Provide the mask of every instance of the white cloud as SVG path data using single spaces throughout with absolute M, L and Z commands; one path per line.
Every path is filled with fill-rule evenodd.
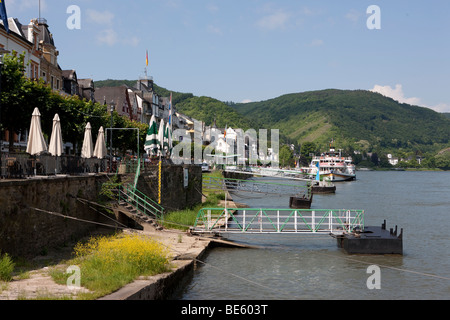
M 207 30 L 208 32 L 213 34 L 222 35 L 222 33 L 221 29 L 212 25 L 209 25 L 207 28 Z
M 97 37 L 98 43 L 101 45 L 113 46 L 119 43 L 124 45 L 131 46 L 135 47 L 139 45 L 140 39 L 135 35 L 131 36 L 119 35 L 114 28 L 114 19 L 116 18 L 115 14 L 107 10 L 103 11 L 99 11 L 91 9 L 87 9 L 86 12 L 87 17 L 87 21 L 96 24 L 101 25 L 104 29 L 98 32 Z
M 442 113 L 450 113 L 450 104 L 440 103 L 434 106 L 429 106 L 430 109 L 432 109 L 437 112 Z
M 34 8 L 38 9 L 39 5 L 39 2 L 35 0 L 8 0 L 6 5 L 8 16 L 12 16 L 16 15 L 16 12 L 22 12 L 26 10 Z M 42 13 L 43 12 L 47 11 L 47 4 L 46 0 L 41 0 L 41 4 L 40 2 L 41 8 L 40 7 Z
M 262 18 L 257 22 L 257 26 L 263 29 L 270 30 L 282 29 L 285 28 L 290 18 L 290 14 L 289 14 L 282 10 L 280 10 L 276 12 L 266 16 Z
M 248 103 L 254 102 L 253 101 L 249 99 L 245 99 L 240 103 L 245 103 L 243 104 Z
M 86 12 L 88 19 L 88 21 L 103 25 L 107 25 L 108 26 L 112 25 L 115 15 L 109 11 L 104 11 L 102 12 L 91 9 L 87 9 Z
M 102 31 L 98 34 L 97 39 L 100 43 L 101 44 L 105 44 L 109 46 L 111 46 L 115 45 L 118 41 L 118 36 L 116 32 L 112 29 L 107 29 Z
M 137 36 L 133 36 L 129 38 L 127 38 L 122 42 L 126 45 L 129 45 L 135 47 L 139 46 L 140 40 Z
M 358 11 L 354 9 L 350 10 L 345 16 L 346 19 L 351 21 L 352 22 L 357 23 L 361 15 L 362 14 Z
M 442 103 L 432 106 L 422 103 L 421 99 L 416 97 L 407 98 L 404 94 L 402 84 L 397 84 L 394 89 L 389 86 L 385 86 L 375 85 L 373 89 L 369 91 L 380 93 L 383 95 L 391 98 L 401 103 L 405 103 L 407 104 L 425 107 L 433 110 L 440 113 L 446 112 L 450 112 L 450 104 Z
M 371 90 L 370 91 L 379 93 L 383 95 L 391 98 L 401 103 L 404 103 L 414 105 L 420 105 L 421 102 L 419 98 L 414 97 L 410 98 L 406 98 L 403 92 L 403 88 L 401 84 L 397 84 L 394 89 L 389 86 L 385 86 L 375 85 L 373 89 Z

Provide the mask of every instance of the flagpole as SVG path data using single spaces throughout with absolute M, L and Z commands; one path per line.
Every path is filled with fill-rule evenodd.
M 147 80 L 148 77 L 147 71 L 148 65 L 148 50 L 146 50 L 146 61 L 145 76 Z

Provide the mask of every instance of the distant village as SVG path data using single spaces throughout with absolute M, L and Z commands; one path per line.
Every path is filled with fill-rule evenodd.
M 133 88 L 126 85 L 115 87 L 106 87 L 96 88 L 94 79 L 78 77 L 76 70 L 69 67 L 63 68 L 58 64 L 59 51 L 47 20 L 43 18 L 32 19 L 28 24 L 23 24 L 16 18 L 9 17 L 8 21 L 9 33 L 5 28 L 2 20 L 0 27 L 0 49 L 3 53 L 12 53 L 25 54 L 25 76 L 32 80 L 42 79 L 54 91 L 64 95 L 78 96 L 82 99 L 107 105 L 113 105 L 118 114 L 138 122 L 149 124 L 153 114 L 158 122 L 162 120 L 166 123 L 169 119 L 171 106 L 172 107 L 172 130 L 183 129 L 193 138 L 201 136 L 204 144 L 208 144 L 218 137 L 216 150 L 229 154 L 234 152 L 233 147 L 234 143 L 226 143 L 232 139 L 236 139 L 236 131 L 232 128 L 218 128 L 214 125 L 206 126 L 204 122 L 199 121 L 176 111 L 176 107 L 171 105 L 170 97 L 163 97 L 155 93 L 153 86 L 153 78 L 148 76 L 140 77 Z M 14 134 L 14 145 L 16 149 L 22 150 L 26 149 L 28 137 L 28 131 Z M 6 129 L 1 138 L 1 148 L 2 152 L 8 151 L 9 142 L 9 134 Z M 74 146 L 70 143 L 65 143 L 64 150 L 66 154 L 76 154 L 78 146 Z M 271 149 L 264 157 L 274 160 L 277 156 L 273 154 Z

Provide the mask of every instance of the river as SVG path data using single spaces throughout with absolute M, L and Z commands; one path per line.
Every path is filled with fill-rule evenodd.
M 232 239 L 263 246 L 257 249 L 247 249 L 219 248 L 211 250 L 204 259 L 205 265 L 200 265 L 180 296 L 180 300 L 295 300 L 299 299 L 330 300 L 340 299 L 347 300 L 405 300 L 416 299 L 437 300 L 450 299 L 450 172 L 430 172 L 358 171 L 356 181 L 337 183 L 336 195 L 314 195 L 312 209 L 365 209 L 365 225 L 370 226 L 380 226 L 386 219 L 388 228 L 403 228 L 403 255 L 349 255 L 337 247 L 336 240 L 327 235 L 269 235 L 249 236 Z M 251 194 L 232 194 L 234 201 L 258 208 L 289 208 L 289 197 Z M 368 268 L 371 264 L 380 267 L 379 279 L 380 289 L 369 289 L 367 283 L 372 273 L 368 273 Z M 271 178 L 257 178 L 266 181 L 277 181 Z

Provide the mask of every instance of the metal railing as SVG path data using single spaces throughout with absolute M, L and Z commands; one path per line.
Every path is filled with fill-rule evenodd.
M 0 175 L 2 178 L 13 179 L 17 179 L 31 177 L 36 175 L 41 176 L 45 176 L 58 174 L 77 175 L 91 173 L 105 172 L 107 168 L 107 164 L 106 160 L 93 158 L 91 159 L 86 159 L 76 156 L 72 156 L 64 155 L 59 157 L 55 157 L 48 154 L 36 156 L 31 156 L 25 153 L 2 153 L 0 156 Z
M 119 189 L 119 202 L 123 201 L 127 203 L 141 213 L 149 217 L 153 218 L 162 219 L 164 212 L 164 208 L 151 199 L 141 192 L 130 185 L 126 185 Z
M 198 213 L 195 224 L 193 228 L 193 233 L 289 233 L 294 234 L 303 233 L 318 234 L 316 233 L 337 234 L 350 233 L 357 229 L 364 231 L 364 210 L 358 210 L 320 209 L 315 210 L 301 209 L 296 210 L 288 209 L 257 209 L 253 208 L 238 210 L 232 210 L 224 208 L 203 208 Z

